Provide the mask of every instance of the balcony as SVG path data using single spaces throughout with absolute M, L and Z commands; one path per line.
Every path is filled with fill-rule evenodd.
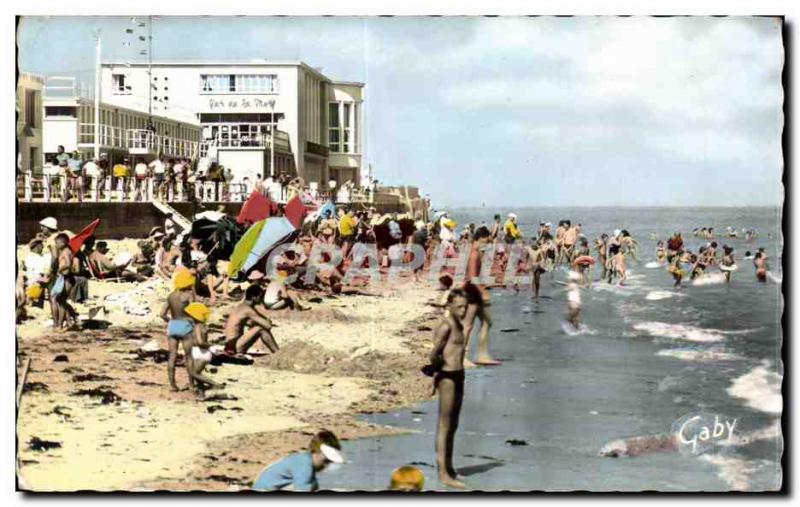
M 132 155 L 156 155 L 160 153 L 167 157 L 181 157 L 196 158 L 198 149 L 198 143 L 194 141 L 159 135 L 145 129 L 124 129 L 107 125 L 101 125 L 99 134 L 100 138 L 100 146 L 107 149 L 116 149 L 125 150 Z M 95 140 L 94 123 L 80 123 L 79 129 L 78 145 L 83 148 L 88 148 L 94 145 Z
M 217 149 L 221 148 L 226 149 L 238 149 L 245 150 L 257 148 L 267 150 L 271 148 L 270 144 L 272 139 L 269 133 L 265 133 L 254 136 L 224 137 L 219 136 L 216 138 L 204 140 L 200 145 L 200 157 L 208 156 L 209 150 Z M 275 151 L 289 153 L 291 153 L 291 146 L 288 133 L 282 131 L 276 130 L 275 141 Z

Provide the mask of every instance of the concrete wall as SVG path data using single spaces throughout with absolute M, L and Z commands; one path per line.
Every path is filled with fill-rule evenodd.
M 96 218 L 101 218 L 101 223 L 95 235 L 100 239 L 116 239 L 145 237 L 153 227 L 164 225 L 164 216 L 152 203 L 29 203 L 19 202 L 17 206 L 17 217 L 16 240 L 17 244 L 29 241 L 39 230 L 38 222 L 49 215 L 58 219 L 60 229 L 76 233 Z M 219 204 L 224 205 L 228 214 L 237 215 L 242 203 L 205 203 L 205 210 L 215 210 Z M 176 210 L 190 219 L 195 210 L 193 203 L 170 203 Z M 195 212 L 205 211 L 199 205 Z

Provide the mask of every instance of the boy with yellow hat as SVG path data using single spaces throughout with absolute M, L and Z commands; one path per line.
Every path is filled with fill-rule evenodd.
M 165 304 L 160 315 L 167 323 L 167 332 L 169 352 L 168 365 L 168 379 L 170 388 L 174 393 L 179 390 L 175 381 L 175 368 L 179 344 L 183 349 L 184 359 L 189 377 L 189 385 L 194 387 L 190 352 L 192 348 L 194 325 L 194 320 L 186 312 L 187 307 L 195 301 L 193 289 L 195 282 L 195 278 L 187 268 L 177 269 L 174 278 L 174 289 L 168 296 Z

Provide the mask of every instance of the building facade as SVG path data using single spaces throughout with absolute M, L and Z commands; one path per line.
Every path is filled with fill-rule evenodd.
M 42 138 L 43 132 L 42 124 L 43 120 L 42 113 L 42 93 L 44 81 L 42 77 L 31 74 L 21 73 L 18 79 L 16 91 L 16 110 L 17 114 L 16 129 L 18 148 L 17 163 L 19 171 L 40 174 L 43 166 Z
M 133 110 L 145 111 L 186 122 L 196 122 L 201 128 L 200 155 L 211 157 L 232 170 L 237 176 L 272 175 L 300 176 L 307 182 L 322 185 L 334 178 L 340 185 L 350 180 L 359 185 L 362 163 L 363 83 L 336 83 L 319 71 L 301 62 L 251 62 L 203 62 L 103 63 L 102 68 L 102 96 L 104 102 Z
M 198 121 L 180 121 L 160 115 L 151 116 L 146 112 L 101 101 L 100 110 L 99 147 L 101 153 L 106 153 L 113 164 L 125 157 L 144 159 L 148 161 L 160 154 L 166 158 L 175 157 L 198 157 L 201 131 Z M 54 156 L 60 144 L 68 152 L 79 151 L 85 159 L 93 157 L 95 144 L 94 110 L 95 106 L 94 99 L 86 88 L 82 88 L 72 77 L 54 77 L 47 77 L 44 87 L 43 108 L 43 128 L 42 147 L 45 158 Z M 150 122 L 155 130 L 148 129 Z

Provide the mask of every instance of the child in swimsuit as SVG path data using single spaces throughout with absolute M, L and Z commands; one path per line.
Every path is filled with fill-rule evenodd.
M 179 344 L 183 349 L 184 361 L 189 372 L 191 368 L 191 361 L 192 333 L 194 329 L 193 321 L 184 311 L 187 306 L 194 301 L 193 289 L 195 280 L 193 275 L 187 270 L 183 269 L 179 271 L 175 277 L 175 290 L 169 294 L 160 316 L 163 320 L 167 321 L 167 333 L 169 348 L 168 371 L 168 380 L 172 391 L 179 391 L 174 378 Z M 189 384 L 194 385 L 191 373 L 189 373 Z

